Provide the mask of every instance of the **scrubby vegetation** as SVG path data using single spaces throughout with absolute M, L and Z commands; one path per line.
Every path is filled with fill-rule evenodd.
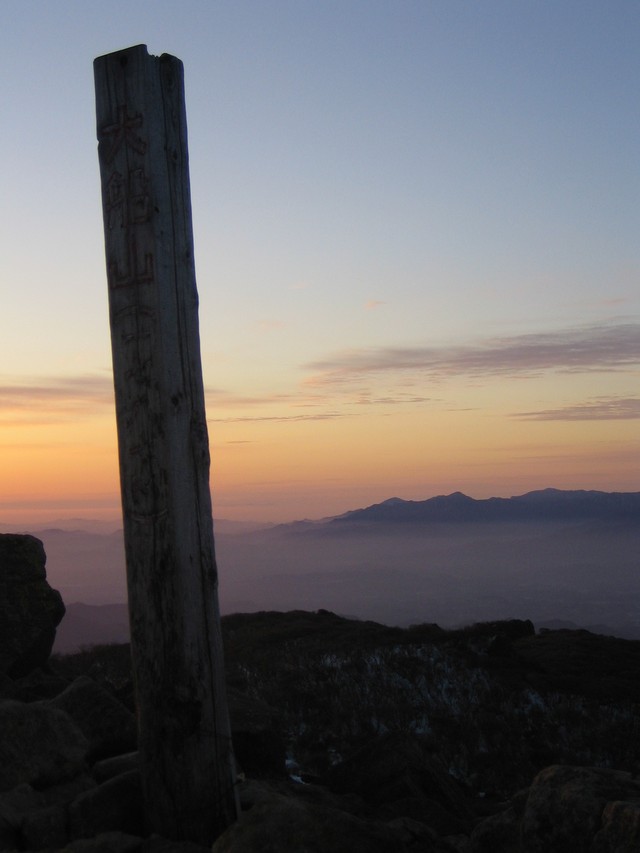
M 503 797 L 526 785 L 541 768 L 555 763 L 609 767 L 636 772 L 640 769 L 640 696 L 636 675 L 640 664 L 640 643 L 596 636 L 583 631 L 556 631 L 535 635 L 530 622 L 485 623 L 458 631 L 445 631 L 429 624 L 405 630 L 342 618 L 326 611 L 311 612 L 237 614 L 223 619 L 228 684 L 275 709 L 292 759 L 307 776 L 322 776 L 328 768 L 376 736 L 388 733 L 416 734 L 470 793 Z M 132 701 L 128 646 L 101 646 L 54 660 L 53 666 L 67 677 L 86 672 L 121 697 Z

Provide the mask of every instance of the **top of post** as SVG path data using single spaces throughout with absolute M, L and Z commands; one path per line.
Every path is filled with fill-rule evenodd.
M 134 61 L 143 62 L 147 59 L 176 63 L 182 65 L 181 60 L 171 54 L 163 53 L 159 57 L 149 53 L 146 44 L 140 44 L 126 48 L 96 57 L 94 60 L 94 69 L 98 66 L 106 63 L 119 62 L 122 68 L 128 65 L 130 60 Z
M 106 61 L 111 61 L 119 57 L 123 66 L 127 64 L 129 58 L 133 56 L 148 56 L 148 49 L 146 44 L 140 44 L 99 56 L 94 59 L 94 66 L 98 63 L 102 63 Z

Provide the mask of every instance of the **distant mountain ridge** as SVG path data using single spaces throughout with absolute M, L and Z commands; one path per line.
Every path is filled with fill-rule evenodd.
M 332 525 L 342 525 L 346 523 L 376 523 L 380 524 L 415 523 L 506 522 L 589 520 L 614 521 L 640 521 L 640 492 L 610 492 L 579 490 L 562 490 L 550 488 L 508 498 L 493 497 L 486 499 L 474 499 L 460 492 L 435 497 L 420 501 L 405 500 L 395 497 L 362 509 L 353 510 L 331 519 L 328 523 Z

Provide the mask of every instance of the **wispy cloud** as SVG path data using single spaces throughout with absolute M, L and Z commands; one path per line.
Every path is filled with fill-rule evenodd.
M 398 394 L 379 396 L 375 396 L 367 391 L 361 391 L 354 399 L 355 405 L 392 405 L 415 404 L 427 403 L 432 402 L 432 398 L 411 394 Z
M 608 420 L 623 420 L 640 419 L 640 398 L 611 398 L 599 398 L 589 402 L 552 409 L 517 413 L 513 413 L 512 417 L 524 420 L 539 421 L 573 421 Z
M 296 399 L 295 395 L 278 393 L 261 395 L 249 395 L 235 394 L 224 389 L 218 388 L 205 388 L 205 394 L 208 403 L 213 407 L 222 408 L 237 408 L 252 407 L 273 404 L 288 404 Z
M 84 417 L 104 407 L 114 407 L 113 379 L 109 376 L 82 375 L 79 376 L 5 380 L 0 386 L 0 422 L 4 425 L 49 424 L 62 422 L 73 418 Z
M 368 375 L 395 372 L 418 372 L 433 379 L 442 379 L 454 376 L 480 377 L 501 376 L 537 376 L 549 371 L 566 372 L 619 371 L 640 364 L 640 323 L 625 323 L 614 325 L 593 325 L 562 330 L 488 339 L 477 343 L 454 346 L 385 347 L 347 350 L 306 365 L 315 374 L 306 380 L 307 386 L 339 385 Z
M 383 305 L 387 302 L 380 300 L 370 300 L 365 303 L 365 310 L 374 310 Z
M 208 418 L 208 422 L 213 423 L 235 423 L 258 422 L 289 422 L 312 421 L 333 420 L 349 416 L 347 412 L 318 412 L 318 413 L 287 415 L 267 415 L 245 416 L 234 416 L 214 418 Z
M 237 396 L 218 389 L 208 389 L 206 393 L 210 423 L 219 423 L 265 421 L 286 422 L 332 420 L 360 415 L 357 409 L 362 407 L 413 405 L 434 402 L 432 398 L 396 389 L 392 393 L 376 394 L 365 388 L 351 389 L 342 393 L 342 389 L 331 389 L 309 392 L 308 388 L 295 393 L 252 396 Z M 260 414 L 224 414 L 225 410 L 259 410 Z M 287 414 L 269 414 L 274 408 Z M 340 405 L 340 411 L 336 411 L 334 405 Z M 298 410 L 310 410 L 302 412 Z

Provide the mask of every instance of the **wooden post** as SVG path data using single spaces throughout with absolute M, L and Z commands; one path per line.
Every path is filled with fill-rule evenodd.
M 168 838 L 208 844 L 237 817 L 235 781 L 224 677 L 209 478 L 209 452 L 198 331 L 198 299 L 195 279 L 182 62 L 171 55 L 150 56 L 144 44 L 97 58 L 94 63 L 97 117 L 111 333 L 133 661 L 139 720 L 139 749 L 148 829 Z

